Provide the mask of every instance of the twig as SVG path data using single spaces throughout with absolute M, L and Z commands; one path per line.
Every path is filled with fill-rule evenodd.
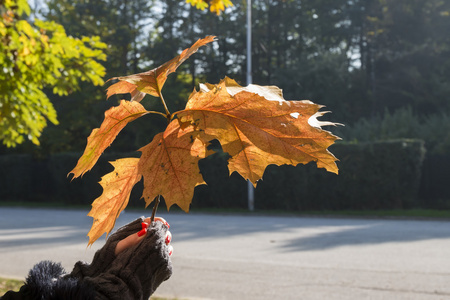
M 158 195 L 157 200 L 156 198 L 152 213 L 151 218 L 151 223 L 155 222 L 154 221 L 155 216 L 158 206 L 160 202 L 160 195 Z

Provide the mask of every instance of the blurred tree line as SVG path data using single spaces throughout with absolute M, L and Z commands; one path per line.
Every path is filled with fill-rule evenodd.
M 358 141 L 408 137 L 419 137 L 435 141 L 436 151 L 450 151 L 450 1 L 437 0 L 255 0 L 253 4 L 253 82 L 262 85 L 276 85 L 283 89 L 286 99 L 295 100 L 309 99 L 325 106 L 334 113 L 326 117 L 346 125 L 333 131 L 348 141 Z M 216 35 L 219 41 L 203 49 L 180 67 L 176 74 L 170 75 L 163 92 L 171 111 L 182 109 L 192 89 L 201 82 L 216 83 L 226 75 L 246 85 L 246 1 L 237 0 L 219 16 L 197 9 L 184 1 L 176 0 L 46 0 L 45 4 L 37 5 L 34 12 L 43 18 L 63 25 L 68 35 L 75 37 L 98 36 L 109 46 L 105 49 L 107 55 L 105 79 L 149 70 L 169 60 L 198 39 L 208 35 Z M 95 87 L 87 83 L 81 83 L 81 90 L 68 96 L 48 95 L 56 109 L 60 122 L 58 126 L 50 125 L 43 131 L 40 148 L 26 143 L 13 150 L 1 146 L 0 153 L 32 152 L 39 156 L 64 151 L 82 151 L 86 144 L 86 139 L 92 129 L 100 126 L 105 110 L 116 105 L 119 98 L 106 100 L 105 87 Z M 150 141 L 155 133 L 162 130 L 166 120 L 153 116 L 138 120 L 126 128 L 112 146 L 113 151 L 134 151 Z M 149 110 L 161 109 L 158 102 L 148 96 L 142 101 Z

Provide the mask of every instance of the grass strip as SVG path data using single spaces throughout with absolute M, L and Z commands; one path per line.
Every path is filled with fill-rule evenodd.
M 24 283 L 23 280 L 19 280 L 6 278 L 1 278 L 0 276 L 0 294 L 1 296 L 10 290 L 17 291 L 18 291 L 23 284 Z
M 14 291 L 18 291 L 23 284 L 24 284 L 24 280 L 20 280 L 5 278 L 0 277 L 0 297 L 4 295 L 6 292 L 11 290 Z M 156 297 L 151 296 L 150 300 L 182 300 L 178 298 L 170 298 L 162 297 L 154 296 Z

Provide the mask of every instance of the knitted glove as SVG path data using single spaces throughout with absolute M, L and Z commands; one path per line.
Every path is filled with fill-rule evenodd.
M 169 250 L 165 242 L 166 233 L 169 228 L 160 222 L 154 222 L 148 227 L 148 231 L 140 243 L 123 251 L 116 256 L 114 253 L 115 247 L 119 241 L 131 234 L 136 234 L 141 228 L 141 223 L 144 219 L 139 219 L 118 230 L 96 254 L 91 265 L 83 263 L 77 263 L 71 275 L 73 277 L 77 277 L 96 290 L 96 299 L 148 299 L 160 284 L 171 276 L 172 272 L 172 265 L 169 256 Z
M 70 277 L 75 277 L 81 279 L 87 276 L 91 277 L 95 277 L 104 272 L 112 263 L 116 259 L 115 250 L 116 246 L 119 241 L 123 239 L 132 234 L 136 233 L 141 230 L 141 224 L 144 220 L 144 217 L 141 217 L 132 222 L 127 224 L 120 228 L 113 234 L 107 239 L 107 241 L 103 247 L 95 253 L 94 257 L 91 264 L 84 262 L 80 261 L 76 263 L 73 270 L 70 275 Z

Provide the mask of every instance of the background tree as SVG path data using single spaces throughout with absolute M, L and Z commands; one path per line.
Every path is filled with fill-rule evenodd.
M 333 113 L 333 119 L 342 121 L 348 126 L 339 130 L 346 139 L 353 139 L 348 128 L 358 126 L 360 118 L 376 118 L 384 116 L 386 109 L 392 113 L 399 109 L 410 108 L 417 119 L 431 118 L 450 109 L 447 99 L 450 68 L 449 38 L 446 30 L 450 27 L 450 7 L 445 1 L 371 0 L 316 0 L 292 1 L 263 0 L 253 2 L 253 82 L 281 86 L 287 99 L 310 99 L 326 105 Z M 41 14 L 47 19 L 63 24 L 69 35 L 80 38 L 84 35 L 98 35 L 108 44 L 106 69 L 107 77 L 130 74 L 148 70 L 175 55 L 194 40 L 207 35 L 215 35 L 219 39 L 203 55 L 194 57 L 167 80 L 166 99 L 174 110 L 183 107 L 185 98 L 199 82 L 217 82 L 225 76 L 234 77 L 240 84 L 245 84 L 246 56 L 246 0 L 236 1 L 218 16 L 207 10 L 199 10 L 196 1 L 162 0 L 147 1 L 139 0 L 128 1 L 118 0 L 84 1 L 47 0 L 48 9 Z M 54 152 L 72 150 L 80 151 L 85 143 L 84 136 L 100 122 L 107 107 L 123 96 L 104 102 L 104 89 L 85 85 L 80 92 L 72 94 L 69 102 L 61 102 L 51 95 L 52 103 L 65 103 L 56 109 L 64 122 L 58 127 L 49 126 L 42 138 L 44 148 Z M 136 124 L 111 146 L 118 151 L 134 150 L 135 140 L 148 138 L 154 129 Z M 156 131 L 160 124 L 155 120 Z M 57 141 L 65 141 L 56 145 Z
M 427 161 L 433 155 L 448 155 L 450 151 L 450 109 L 448 100 L 450 76 L 450 42 L 448 32 L 450 25 L 450 2 L 438 0 L 421 1 L 417 0 L 260 0 L 252 1 L 253 25 L 253 82 L 263 85 L 276 85 L 282 88 L 286 99 L 308 99 L 325 105 L 333 112 L 332 120 L 346 124 L 333 131 L 347 142 L 374 141 L 398 138 L 419 138 L 426 141 Z M 47 0 L 37 15 L 64 25 L 69 35 L 82 40 L 82 36 L 98 35 L 108 46 L 103 50 L 109 57 L 105 65 L 108 78 L 149 70 L 178 54 L 194 41 L 207 35 L 217 35 L 218 41 L 194 56 L 169 77 L 165 85 L 165 99 L 170 109 L 174 111 L 184 107 L 186 97 L 199 82 L 217 83 L 226 76 L 234 78 L 242 85 L 246 84 L 246 0 L 237 0 L 218 15 L 206 9 L 197 9 L 197 1 L 171 0 L 133 1 L 117 0 L 85 1 Z M 23 152 L 46 157 L 49 153 L 64 152 L 80 152 L 85 146 L 90 130 L 98 126 L 103 119 L 103 112 L 130 95 L 120 95 L 105 101 L 104 91 L 110 83 L 100 88 L 87 81 L 79 83 L 79 89 L 68 96 L 53 94 L 51 88 L 42 89 L 58 114 L 61 125 L 48 124 L 40 138 L 40 148 L 27 141 L 13 149 L 14 153 Z M 166 125 L 164 118 L 152 118 L 151 123 L 143 117 L 129 125 L 107 151 L 112 152 L 133 151 L 147 142 Z M 226 169 L 226 153 L 222 153 L 222 161 L 204 160 L 201 164 L 217 164 L 210 170 L 211 185 L 220 186 L 228 175 L 225 170 L 222 177 L 218 170 Z M 228 188 L 223 188 L 223 201 L 245 195 L 245 187 L 233 189 L 233 195 L 227 197 Z M 143 101 L 148 109 L 159 110 L 155 101 L 147 96 Z M 423 169 L 437 175 L 433 164 Z M 434 160 L 439 167 L 445 161 L 439 157 Z M 5 147 L 0 147 L 0 153 L 13 152 Z M 211 195 L 210 203 L 222 200 Z M 428 181 L 439 186 L 434 177 Z M 438 178 L 448 178 L 442 172 Z M 435 188 L 430 184 L 427 193 Z M 206 5 L 214 2 L 203 0 Z
M 58 124 L 56 111 L 50 100 L 44 92 L 44 88 L 52 88 L 54 94 L 65 95 L 79 88 L 79 81 L 88 81 L 95 85 L 103 84 L 104 67 L 96 61 L 106 59 L 102 50 L 107 46 L 100 42 L 99 37 L 84 37 L 77 39 L 67 35 L 63 27 L 53 22 L 36 20 L 31 25 L 24 17 L 30 14 L 30 8 L 25 1 L 8 0 L 4 2 L 0 8 L 1 17 L 0 28 L 0 61 L 3 69 L 0 75 L 0 139 L 7 147 L 13 147 L 27 139 L 35 144 L 39 144 L 39 137 L 48 120 L 54 124 Z

